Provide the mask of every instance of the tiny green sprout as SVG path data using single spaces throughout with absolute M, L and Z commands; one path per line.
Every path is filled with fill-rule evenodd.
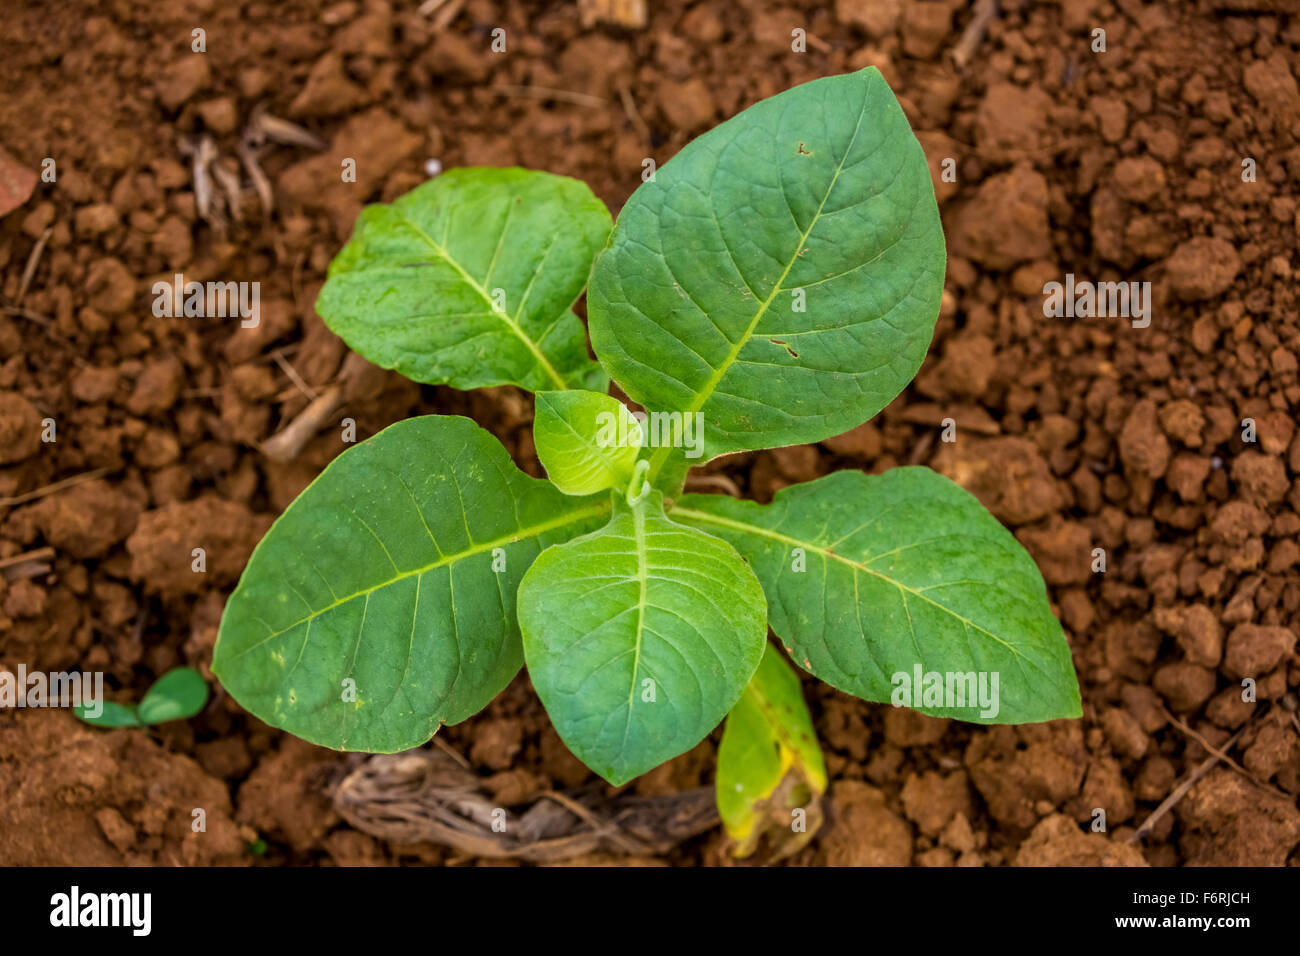
M 187 719 L 200 713 L 208 700 L 209 689 L 201 674 L 189 667 L 178 667 L 167 672 L 152 685 L 138 705 L 130 706 L 108 701 L 101 702 L 102 711 L 96 716 L 91 716 L 85 705 L 74 707 L 74 714 L 84 722 L 103 727 L 141 727 L 170 721 Z
M 611 396 L 578 390 L 537 393 L 535 405 L 534 434 L 538 458 L 555 486 L 566 494 L 575 495 L 591 494 L 626 483 L 635 469 L 642 440 L 639 423 L 626 406 Z
M 918 371 L 934 335 L 947 258 L 927 161 L 896 99 L 876 69 L 812 81 L 760 102 L 688 144 L 630 197 L 616 220 L 583 183 L 539 171 L 483 168 L 451 169 L 389 204 L 366 207 L 319 294 L 317 312 L 360 355 L 419 382 L 469 388 L 510 384 L 536 393 L 534 443 L 549 481 L 525 475 L 497 439 L 466 418 L 430 415 L 399 422 L 342 452 L 282 514 L 255 550 L 223 616 L 212 668 L 235 699 L 260 719 L 324 747 L 398 753 L 479 712 L 526 666 L 533 685 L 567 747 L 605 780 L 618 786 L 697 745 L 726 718 L 717 774 L 719 811 L 739 856 L 766 842 L 778 856 L 796 851 L 815 829 L 827 775 L 797 674 L 767 639 L 772 632 L 795 666 L 856 697 L 978 723 L 1032 723 L 1081 714 L 1071 654 L 1036 565 L 1014 537 L 964 489 L 925 467 L 900 467 L 878 475 L 845 470 L 779 491 L 770 505 L 683 491 L 686 472 L 722 455 L 827 440 L 868 421 L 902 392 Z M 586 288 L 587 328 L 572 309 Z M 635 412 L 609 394 L 611 382 L 640 409 Z

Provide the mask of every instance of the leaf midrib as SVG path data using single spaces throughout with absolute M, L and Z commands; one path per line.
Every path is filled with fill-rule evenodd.
M 806 228 L 800 236 L 788 262 L 766 299 L 760 304 L 749 324 L 727 355 L 700 390 L 684 414 L 691 415 L 701 410 L 752 337 L 759 323 L 776 297 L 783 289 L 783 283 L 798 260 L 808 238 L 820 219 L 825 206 L 837 183 L 856 142 L 867 107 L 865 95 L 853 133 L 818 207 Z M 671 450 L 670 446 L 663 446 L 651 456 L 649 478 L 653 483 Z
M 268 642 L 287 633 L 342 605 L 413 576 L 420 576 L 430 571 L 496 548 L 521 541 L 587 518 L 602 515 L 610 510 L 610 502 L 603 502 L 577 511 L 571 512 L 559 518 L 520 529 L 509 535 L 475 545 L 462 551 L 443 556 L 428 564 L 406 571 L 401 571 L 393 577 L 335 600 L 330 604 L 265 637 L 237 654 L 229 660 L 237 660 Z
M 644 635 L 648 585 L 647 548 L 646 541 L 644 503 L 640 501 L 633 509 L 634 540 L 637 562 L 638 596 L 638 614 L 633 666 L 628 702 L 628 720 L 625 726 L 624 747 L 630 726 L 639 669 L 639 661 Z
M 417 223 L 398 209 L 398 216 L 459 274 L 464 281 L 487 303 L 491 314 L 501 320 L 510 330 L 531 352 L 548 377 L 562 390 L 567 390 L 569 386 L 547 358 L 537 343 L 523 331 L 517 320 L 505 310 L 497 310 L 494 301 L 488 293 L 450 253 L 446 248 L 435 240 Z

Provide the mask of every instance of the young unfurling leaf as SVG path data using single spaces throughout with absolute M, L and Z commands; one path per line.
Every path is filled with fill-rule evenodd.
M 579 390 L 538 393 L 535 404 L 534 439 L 538 456 L 550 479 L 563 493 L 577 495 L 590 494 L 610 488 L 626 488 L 641 446 L 642 436 L 639 422 L 623 404 L 613 397 Z

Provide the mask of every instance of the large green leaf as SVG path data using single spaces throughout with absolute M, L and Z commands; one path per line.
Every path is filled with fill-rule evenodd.
M 569 178 L 521 169 L 465 168 L 450 170 L 387 205 L 371 205 L 361 212 L 352 239 L 333 261 L 316 308 L 329 327 L 368 360 L 420 382 L 450 385 L 462 389 L 510 383 L 531 390 L 584 387 L 603 392 L 608 379 L 588 355 L 583 324 L 570 308 L 585 285 L 592 259 L 607 237 L 611 224 L 609 212 L 584 183 Z
M 610 488 L 625 489 L 632 475 L 641 444 L 641 426 L 625 405 L 612 396 L 581 390 L 539 392 L 536 397 L 533 430 L 537 454 L 550 479 L 564 493 L 578 495 L 590 494 Z
M 914 377 L 930 344 L 943 286 L 945 246 L 926 158 L 894 96 L 877 69 L 816 80 L 762 101 L 687 145 L 631 196 L 594 268 L 587 301 L 593 346 L 604 367 L 631 398 L 650 408 L 704 413 L 706 455 L 816 441 L 847 431 L 881 410 Z M 653 458 L 652 478 L 670 452 L 662 448 Z
M 617 497 L 614 516 L 606 527 L 584 537 L 546 549 L 529 570 L 519 588 L 519 618 L 530 677 L 562 739 L 581 760 L 611 783 L 620 784 L 698 744 L 718 723 L 742 693 L 762 655 L 766 633 L 763 592 L 749 567 L 726 541 L 673 522 L 664 515 L 661 494 L 652 492 L 632 506 Z
M 728 539 L 751 562 L 765 589 L 771 625 L 798 664 L 840 689 L 871 701 L 899 701 L 894 693 L 928 673 L 983 676 L 992 699 L 992 674 L 998 674 L 997 708 L 955 704 L 955 695 L 934 706 L 914 697 L 902 702 L 926 713 L 982 723 L 1019 723 L 1080 716 L 1080 697 L 1067 642 L 1050 608 L 1038 567 L 1011 534 L 969 494 L 951 481 L 926 468 L 905 467 L 875 477 L 850 470 L 784 489 L 766 506 L 715 495 L 686 495 L 672 517 Z
M 442 723 L 457 723 L 484 707 L 516 674 L 523 660 L 514 607 L 518 581 L 538 553 L 548 545 L 599 526 L 610 512 L 607 500 L 569 497 L 518 470 L 494 437 L 465 418 L 429 416 L 402 421 L 340 455 L 286 510 L 259 544 L 224 612 L 212 668 L 237 701 L 261 719 L 314 743 L 345 750 L 396 752 L 424 743 Z
M 766 831 L 776 836 L 777 855 L 789 856 L 813 836 L 821 819 L 816 798 L 826 790 L 828 780 L 824 761 L 798 677 L 769 642 L 759 666 L 742 695 L 728 715 L 717 759 L 716 799 L 722 821 L 734 843 L 733 854 L 742 857 L 751 854 Z M 795 830 L 792 810 L 805 810 L 804 828 Z

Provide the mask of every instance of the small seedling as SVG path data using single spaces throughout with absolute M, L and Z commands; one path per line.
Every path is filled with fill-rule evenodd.
M 102 701 L 102 712 L 97 716 L 90 716 L 85 706 L 74 707 L 74 714 L 84 722 L 103 727 L 141 727 L 170 721 L 187 719 L 200 713 L 208 700 L 209 689 L 201 674 L 192 668 L 180 667 L 168 671 L 152 685 L 138 705 L 128 706 L 109 701 Z
M 352 238 L 333 263 L 316 307 L 329 326 L 367 359 L 417 381 L 467 389 L 509 383 L 537 393 L 534 441 L 550 481 L 528 478 L 494 437 L 463 417 L 424 416 L 400 422 L 339 455 L 287 509 L 258 546 L 224 613 L 212 667 L 235 698 L 259 718 L 324 747 L 371 752 L 402 752 L 480 711 L 526 664 L 534 686 L 567 747 L 608 782 L 619 785 L 696 745 L 731 712 L 719 755 L 719 809 L 743 853 L 769 818 L 785 819 L 825 787 L 825 772 L 795 675 L 766 641 L 769 626 L 796 664 L 851 695 L 980 723 L 1020 723 L 1080 715 L 1080 697 L 1068 647 L 1032 558 L 969 493 L 927 468 L 901 467 L 877 476 L 849 470 L 781 490 L 770 505 L 681 491 L 687 470 L 724 454 L 821 441 L 863 424 L 895 398 L 918 371 L 933 335 L 945 273 L 945 245 L 927 163 L 898 103 L 876 69 L 811 82 L 761 102 L 689 144 L 631 196 L 615 223 L 588 187 L 572 179 L 519 169 L 452 169 L 390 204 L 365 208 Z M 585 287 L 592 358 L 574 303 Z M 606 394 L 611 378 L 644 414 Z

